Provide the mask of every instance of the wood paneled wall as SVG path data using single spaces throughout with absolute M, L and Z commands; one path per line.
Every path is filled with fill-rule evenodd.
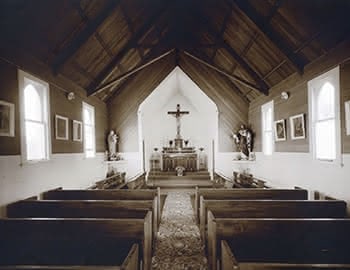
M 107 109 L 105 104 L 96 98 L 87 98 L 82 91 L 71 87 L 63 88 L 67 91 L 72 91 L 76 93 L 76 98 L 70 102 L 66 97 L 66 92 L 59 88 L 59 79 L 53 85 L 48 82 L 50 86 L 50 112 L 52 153 L 83 153 L 83 142 L 74 142 L 72 139 L 72 119 L 82 121 L 82 100 L 95 107 L 96 127 L 96 152 L 103 152 L 106 150 L 107 116 Z M 0 91 L 0 99 L 15 104 L 15 137 L 0 137 L 0 155 L 21 155 L 20 142 L 20 127 L 19 94 L 17 72 L 17 67 L 0 59 L 0 79 L 2 83 L 2 88 Z M 69 140 L 56 140 L 55 135 L 55 117 L 56 113 L 69 118 Z M 35 69 L 35 64 L 32 69 L 27 68 L 24 70 L 45 81 L 46 75 Z M 61 83 L 62 87 L 64 87 L 65 83 Z
M 261 105 L 271 100 L 274 100 L 274 120 L 286 119 L 287 141 L 275 142 L 275 152 L 309 152 L 308 109 L 308 96 L 307 82 L 312 79 L 337 66 L 340 65 L 340 73 L 341 83 L 340 81 L 341 101 L 340 107 L 342 118 L 342 131 L 343 153 L 350 153 L 350 136 L 345 136 L 344 111 L 344 101 L 350 99 L 350 63 L 344 59 L 349 59 L 350 53 L 348 49 L 350 45 L 349 41 L 343 43 L 328 54 L 306 66 L 303 75 L 295 73 L 271 89 L 269 96 L 262 96 L 251 102 L 249 109 L 249 121 L 255 133 L 255 151 L 262 151 L 261 134 Z M 299 140 L 291 140 L 289 120 L 289 117 L 301 113 L 305 115 L 306 138 Z M 285 101 L 281 100 L 280 95 L 282 91 L 286 91 L 290 93 L 290 98 Z
M 110 99 L 107 105 L 108 107 L 109 121 L 109 127 L 119 133 L 119 137 L 120 139 L 118 147 L 119 147 L 118 151 L 123 152 L 139 152 L 138 135 L 138 110 L 140 105 L 144 100 L 162 81 L 173 69 L 175 65 L 170 55 L 140 71 L 127 85 L 127 87 L 120 89 L 120 92 Z
M 210 99 L 212 99 L 217 106 L 219 111 L 219 152 L 229 152 L 236 151 L 232 137 L 232 132 L 236 132 L 241 124 L 248 124 L 248 102 L 241 97 L 232 87 L 227 78 L 224 77 L 213 70 L 186 57 L 181 58 L 180 66 L 183 70 L 203 91 Z

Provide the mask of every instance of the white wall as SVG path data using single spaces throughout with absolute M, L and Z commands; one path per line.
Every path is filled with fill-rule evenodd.
M 248 162 L 242 162 L 232 161 L 236 153 L 218 153 L 218 157 L 216 161 L 217 167 L 217 171 L 232 179 L 232 174 L 233 170 L 241 171 L 247 169 L 258 179 L 266 180 L 268 185 L 278 188 L 292 188 L 299 186 L 308 190 L 311 195 L 316 191 L 331 197 L 347 201 L 349 210 L 350 202 L 350 154 L 343 154 L 343 166 L 337 165 L 332 165 L 328 163 L 320 163 L 313 160 L 310 153 L 296 153 L 276 152 L 271 156 L 265 156 L 260 152 L 256 152 L 256 161 Z
M 104 158 L 104 154 L 98 153 L 96 158 L 85 159 L 83 154 L 53 154 L 50 161 L 42 162 L 38 163 L 21 165 L 21 159 L 19 155 L 7 156 L 0 156 L 0 207 L 12 202 L 32 196 L 37 195 L 43 191 L 59 187 L 68 189 L 77 188 L 86 188 L 90 186 L 97 180 L 103 179 L 106 175 L 107 169 L 107 165 L 103 162 Z
M 189 146 L 193 146 L 197 148 L 203 147 L 205 152 L 208 156 L 208 166 L 210 171 L 212 167 L 212 140 L 217 141 L 218 119 L 217 107 L 204 93 L 178 66 L 165 79 L 150 95 L 140 106 L 139 111 L 139 134 L 141 134 L 140 141 L 140 150 L 142 140 L 144 141 L 145 149 L 145 168 L 148 172 L 150 167 L 149 160 L 155 146 L 161 151 L 163 146 L 169 146 L 169 140 L 174 140 L 176 135 L 176 118 L 168 114 L 168 111 L 176 111 L 176 105 L 180 104 L 182 111 L 189 111 L 189 115 L 184 115 L 181 119 L 181 132 L 182 138 L 189 140 Z

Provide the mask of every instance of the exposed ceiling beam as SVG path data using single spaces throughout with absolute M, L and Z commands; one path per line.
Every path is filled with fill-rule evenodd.
M 228 73 L 224 70 L 218 67 L 213 64 L 209 63 L 206 61 L 186 51 L 184 51 L 184 54 L 201 63 L 212 69 L 225 76 L 251 89 L 261 92 L 263 92 L 263 90 L 251 83 L 235 75 L 232 75 Z
M 87 94 L 89 95 L 93 95 L 99 93 L 108 88 L 114 85 L 120 81 L 143 69 L 152 64 L 156 62 L 165 57 L 174 51 L 174 49 L 172 49 L 161 55 L 145 63 L 142 63 L 138 65 L 134 68 L 119 76 L 111 81 L 104 84 L 103 85 L 92 92 L 90 93 Z
M 260 76 L 236 51 L 222 38 L 222 40 L 217 40 L 223 47 L 240 66 L 246 71 L 248 75 L 252 77 L 258 85 L 259 87 L 265 95 L 268 95 L 268 91 L 269 87 L 262 79 Z M 204 15 L 200 13 L 196 10 L 194 10 L 196 16 L 195 17 L 201 21 L 202 25 L 204 25 L 209 34 L 213 36 L 215 38 L 217 37 L 217 33 L 215 29 L 215 28 Z
M 84 43 L 95 33 L 98 28 L 106 19 L 106 18 L 110 16 L 118 5 L 120 1 L 110 0 L 102 11 L 97 15 L 95 19 L 89 21 L 84 29 L 74 37 L 72 41 L 70 41 L 66 47 L 54 58 L 52 65 L 53 72 L 56 74 L 69 58 L 73 56 Z
M 272 42 L 289 61 L 294 67 L 298 72 L 300 74 L 302 74 L 306 62 L 301 56 L 294 52 L 287 42 L 276 32 L 274 30 L 270 25 L 268 20 L 267 20 L 256 11 L 253 6 L 250 5 L 248 1 L 244 0 L 230 0 L 235 3 L 237 7 L 241 10 L 258 29 L 258 30 Z
M 244 94 L 236 85 L 230 78 L 225 75 L 218 72 L 221 77 L 227 82 L 232 89 L 236 91 L 236 92 L 248 105 L 250 101 Z M 204 53 L 198 52 L 201 58 L 206 60 L 203 60 L 210 64 L 215 66 L 212 60 L 206 55 Z M 179 66 L 182 68 L 181 62 Z M 194 52 L 191 52 L 192 55 L 194 55 Z M 195 78 L 191 78 L 192 80 Z M 205 65 L 207 64 L 202 63 Z M 194 81 L 197 83 L 195 80 Z
M 218 38 L 222 38 L 223 40 L 223 36 L 226 30 L 228 22 L 231 17 L 232 13 L 232 8 L 233 4 L 230 2 L 228 3 L 229 7 L 228 10 L 224 18 L 223 22 L 221 26 L 220 32 L 218 34 Z M 219 48 L 216 48 L 211 56 L 211 60 L 214 60 L 215 57 Z
M 136 78 L 138 74 L 136 73 L 133 74 L 122 81 L 122 83 L 118 85 L 115 89 L 112 89 L 111 94 L 107 97 L 108 100 L 114 97 L 120 93 L 130 82 Z M 140 64 L 141 65 L 145 63 L 151 59 L 156 55 L 154 54 L 158 54 L 161 50 L 157 49 L 151 50 L 144 58 Z M 174 52 L 174 50 L 171 51 Z
M 145 22 L 142 26 L 131 38 L 124 46 L 115 56 L 103 69 L 96 77 L 94 81 L 90 83 L 90 84 L 87 88 L 87 92 L 93 92 L 94 89 L 107 77 L 108 77 L 118 63 L 123 59 L 130 49 L 134 48 L 137 44 L 140 38 L 144 36 L 153 26 L 155 22 L 161 15 L 168 6 L 163 6 L 157 9 L 152 15 L 149 20 Z

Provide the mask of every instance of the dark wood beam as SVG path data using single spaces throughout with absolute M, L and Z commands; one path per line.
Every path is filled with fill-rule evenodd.
M 88 93 L 88 96 L 92 95 L 97 94 L 110 87 L 116 84 L 122 80 L 143 69 L 156 62 L 170 54 L 175 50 L 173 49 L 172 49 L 161 55 L 145 63 L 144 64 L 142 60 L 141 63 L 134 68 L 119 76 L 111 81 L 106 83 L 99 87 L 97 89 L 90 93 Z
M 276 32 L 274 30 L 270 25 L 268 20 L 267 20 L 256 11 L 253 6 L 250 5 L 248 1 L 244 0 L 232 0 L 236 5 L 258 29 L 261 33 L 269 39 L 281 52 L 285 56 L 298 72 L 300 74 L 302 74 L 306 62 L 301 56 L 294 52 L 287 42 Z
M 225 16 L 219 33 L 218 34 L 218 39 L 221 38 L 223 39 L 223 36 L 225 31 L 227 27 L 228 22 L 231 17 L 232 13 L 232 8 L 233 4 L 230 2 L 227 4 L 229 5 L 228 10 Z M 216 55 L 219 48 L 216 48 L 211 56 L 211 60 L 214 60 Z
M 130 82 L 136 78 L 137 74 L 138 73 L 135 73 L 123 80 L 121 84 L 114 88 L 111 88 L 111 92 L 109 96 L 107 97 L 107 101 L 112 98 L 119 94 Z M 140 66 L 146 63 L 156 56 L 158 54 L 164 52 L 164 48 L 162 49 L 161 50 L 163 42 L 160 42 L 160 43 L 146 54 L 144 58 L 139 64 Z M 166 51 L 169 51 L 169 49 L 166 49 Z
M 139 39 L 145 35 L 151 28 L 159 17 L 160 17 L 167 7 L 163 5 L 154 12 L 148 21 L 146 21 L 143 25 L 131 38 L 124 46 L 115 56 L 103 69 L 90 84 L 87 88 L 87 92 L 93 92 L 95 88 L 99 86 L 103 81 L 107 77 L 108 77 L 115 67 L 125 56 L 129 51 L 131 49 L 137 46 Z
M 184 54 L 197 61 L 216 71 L 221 74 L 251 89 L 261 92 L 263 92 L 263 90 L 251 83 L 235 75 L 232 75 L 228 73 L 224 70 L 216 66 L 212 63 L 210 63 L 190 53 L 185 51 Z
M 249 100 L 241 90 L 236 85 L 230 78 L 231 77 L 226 76 L 226 74 L 221 74 L 223 73 L 218 72 L 221 77 L 226 81 L 233 90 L 235 90 L 238 95 L 245 101 L 246 101 L 248 105 L 250 101 Z M 199 53 L 199 56 L 201 56 L 197 58 L 201 59 L 200 58 L 209 64 L 215 66 L 214 62 L 207 56 L 203 53 L 199 52 L 196 53 L 192 51 L 191 54 L 193 55 Z M 207 64 L 205 63 L 199 62 L 201 63 L 207 66 Z M 211 67 L 209 66 L 209 68 L 213 68 Z M 181 63 L 180 66 L 181 68 Z M 229 75 L 231 76 L 230 73 Z M 187 56 L 189 56 L 188 54 Z M 185 55 L 185 52 L 184 53 Z
M 131 20 L 122 4 L 121 3 L 120 7 L 122 14 L 126 22 L 130 32 L 131 32 L 133 36 L 134 33 L 134 28 L 132 24 Z M 142 54 L 141 50 L 139 46 L 136 46 L 136 48 L 138 52 L 141 59 L 143 58 L 143 52 Z
M 74 37 L 74 39 L 68 43 L 68 44 L 54 59 L 52 63 L 52 68 L 54 73 L 56 74 L 69 58 L 73 56 L 84 43 L 95 33 L 98 28 L 106 19 L 106 18 L 110 16 L 118 5 L 120 1 L 111 0 L 107 2 L 107 3 L 104 9 L 97 15 L 95 19 L 89 21 L 84 29 Z
M 261 89 L 263 94 L 268 95 L 268 91 L 269 87 L 266 83 L 256 71 L 239 55 L 224 39 L 220 40 L 217 41 L 222 44 L 223 47 L 240 66 L 246 71 L 249 76 L 251 76 L 258 85 L 259 89 Z M 209 34 L 216 38 L 217 34 L 215 28 L 208 20 L 204 15 L 200 13 L 196 10 L 192 11 L 195 13 L 195 18 L 196 18 L 201 21 L 202 25 L 205 26 Z

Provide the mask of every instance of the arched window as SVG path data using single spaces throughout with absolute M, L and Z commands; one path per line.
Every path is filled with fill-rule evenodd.
M 339 116 L 339 68 L 336 68 L 316 78 L 309 82 L 309 98 L 311 118 L 311 124 L 310 122 L 311 132 L 312 148 L 314 157 L 319 160 L 328 161 L 334 161 L 339 157 L 340 153 L 339 147 L 340 143 L 339 127 L 340 123 Z
M 274 150 L 273 127 L 273 123 L 274 119 L 273 114 L 273 101 L 271 101 L 267 103 L 263 105 L 262 105 L 261 109 L 262 121 L 262 133 L 263 153 L 266 155 L 272 155 L 272 154 Z
M 22 155 L 24 161 L 32 161 L 47 160 L 49 156 L 48 108 L 48 84 L 22 71 L 19 71 L 19 77 L 20 93 L 22 109 L 21 125 L 22 135 Z
M 83 113 L 84 133 L 84 148 L 85 156 L 88 158 L 95 157 L 96 150 L 95 133 L 95 112 L 94 107 L 84 102 L 83 103 Z

